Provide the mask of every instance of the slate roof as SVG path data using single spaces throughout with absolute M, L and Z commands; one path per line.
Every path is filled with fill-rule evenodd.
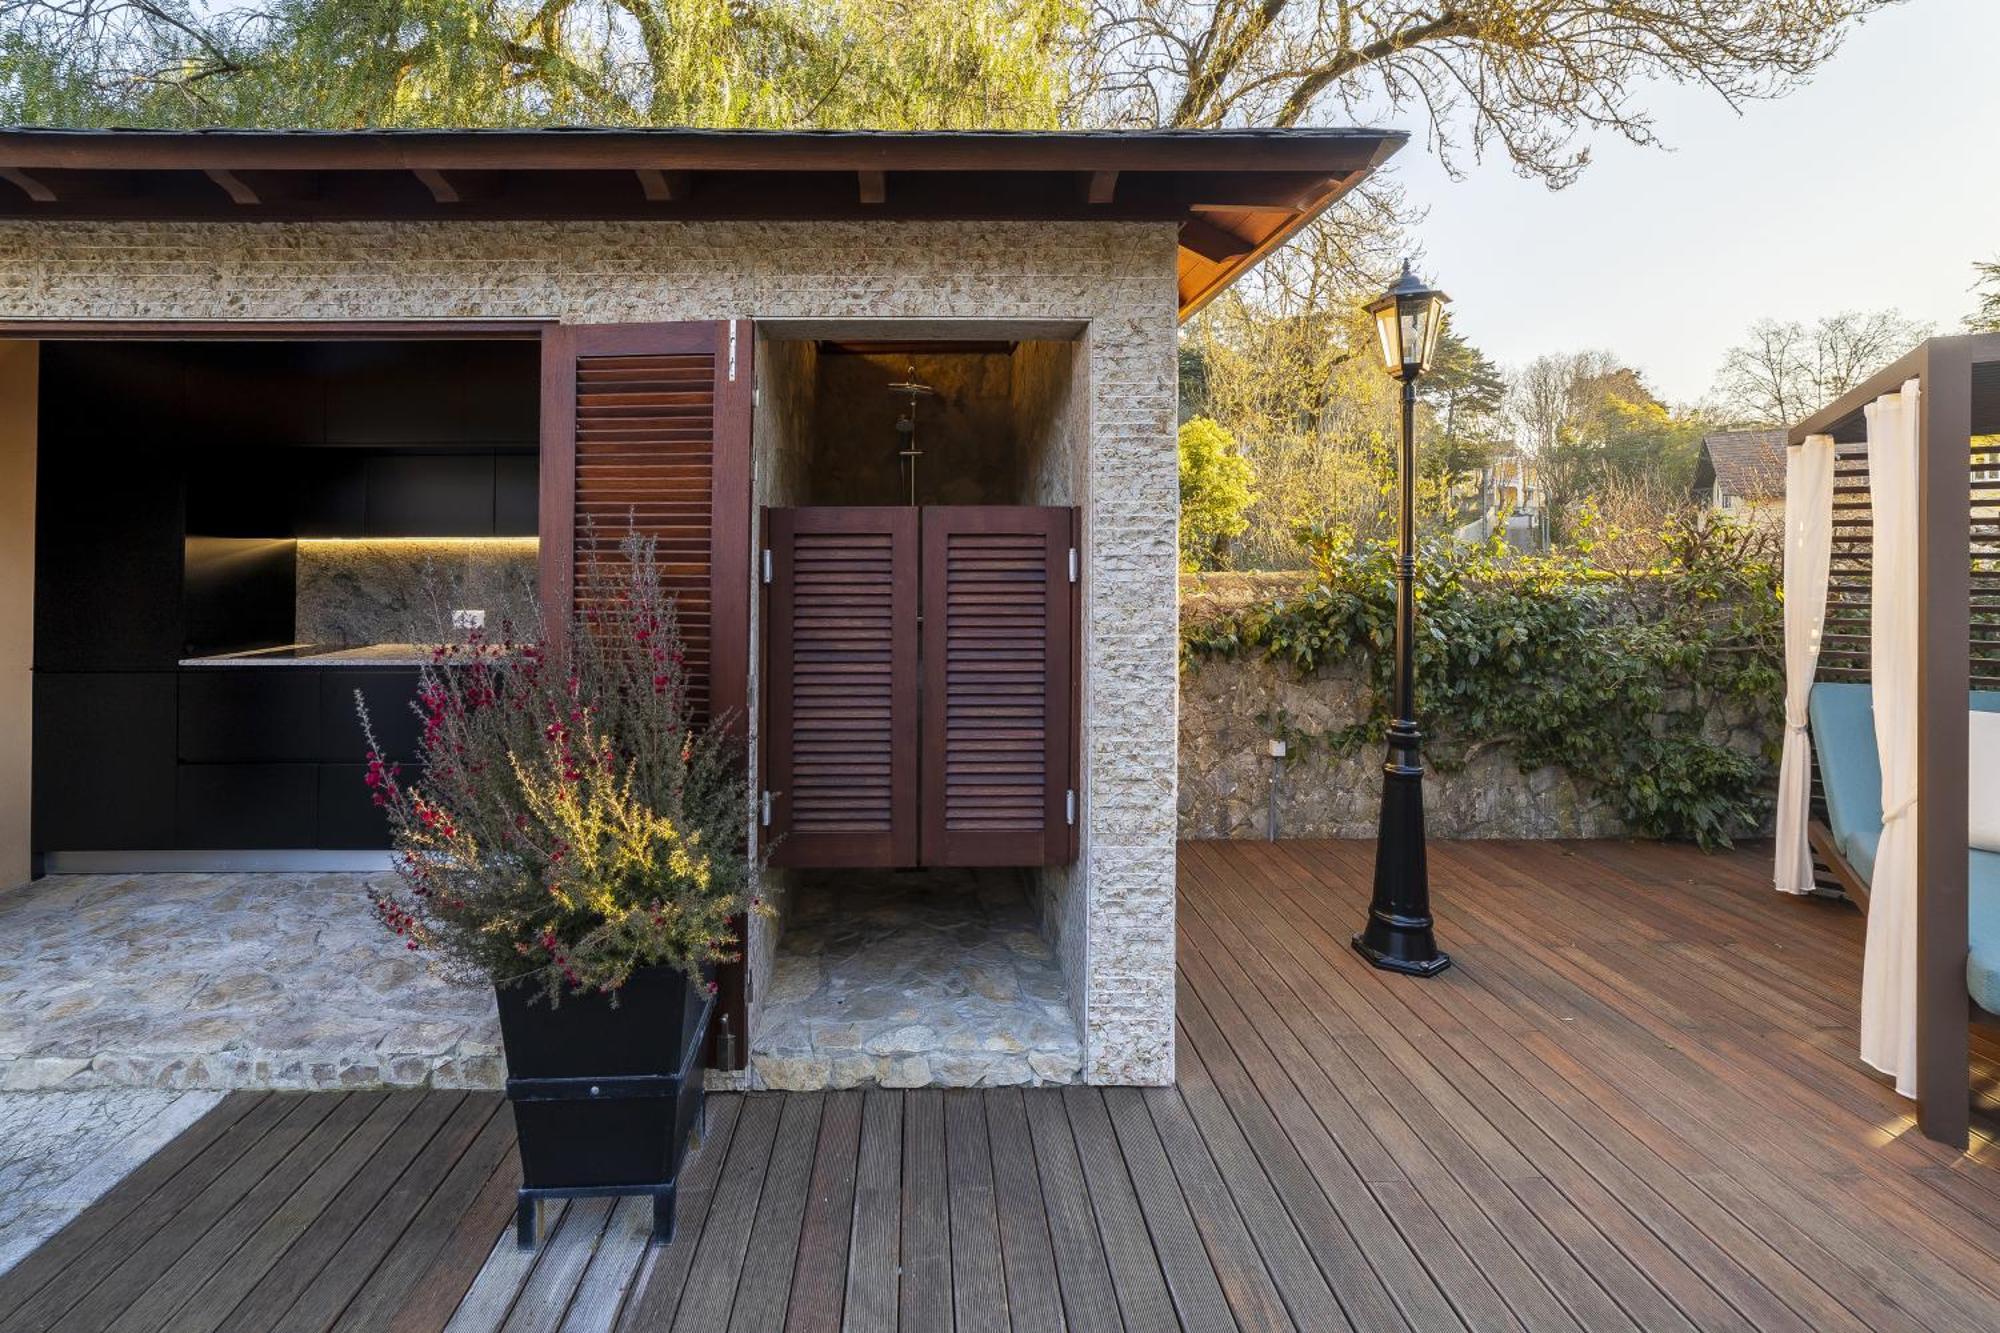
M 1694 485 L 1697 494 L 1707 494 L 1719 480 L 1726 495 L 1748 499 L 1774 499 L 1784 494 L 1786 459 L 1786 432 L 1783 428 L 1715 431 L 1704 435 Z

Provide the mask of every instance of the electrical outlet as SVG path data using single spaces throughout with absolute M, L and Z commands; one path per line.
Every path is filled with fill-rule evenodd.
M 452 624 L 455 629 L 464 630 L 479 630 L 485 627 L 485 609 L 453 609 L 452 614 Z

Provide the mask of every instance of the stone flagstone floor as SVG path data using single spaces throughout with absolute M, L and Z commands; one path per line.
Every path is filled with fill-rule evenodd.
M 500 1087 L 504 1071 L 491 992 L 451 985 L 432 975 L 376 924 L 365 897 L 367 874 L 243 874 L 58 875 L 0 893 L 0 936 L 9 942 L 0 960 L 0 1091 L 136 1086 L 171 1090 L 240 1088 L 313 1089 L 374 1086 Z
M 1059 965 L 1039 931 L 1025 878 L 1018 870 L 912 872 L 816 872 L 794 884 L 769 990 L 762 998 L 750 1055 L 754 1080 L 771 1088 L 967 1086 L 1071 1082 L 1081 1069 L 1081 1049 Z

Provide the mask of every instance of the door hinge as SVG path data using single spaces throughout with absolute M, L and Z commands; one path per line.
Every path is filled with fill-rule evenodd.
M 1076 823 L 1077 807 L 1077 799 L 1075 789 L 1066 789 L 1065 808 L 1066 824 L 1073 827 Z
M 728 322 L 728 380 L 733 383 L 737 378 L 738 356 L 738 321 L 733 319 Z
M 752 400 L 753 408 L 761 408 L 761 388 L 753 388 L 752 395 Z
M 1080 575 L 1080 563 L 1078 549 L 1073 546 L 1068 549 L 1068 577 L 1071 584 L 1078 583 Z
M 761 578 L 763 583 L 767 585 L 772 584 L 773 574 L 773 564 L 772 553 L 769 548 L 764 548 L 761 553 Z
M 772 793 L 767 789 L 760 792 L 759 807 L 760 826 L 769 827 L 772 821 Z

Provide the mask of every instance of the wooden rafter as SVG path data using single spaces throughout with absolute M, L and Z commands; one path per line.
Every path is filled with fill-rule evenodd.
M 885 172 L 878 170 L 862 170 L 857 173 L 859 186 L 859 199 L 862 204 L 871 205 L 880 205 L 886 201 L 886 185 Z
M 686 199 L 691 193 L 691 174 L 687 171 L 650 168 L 638 168 L 635 172 L 647 200 L 653 202 L 669 202 Z
M 1255 248 L 1255 242 L 1197 217 L 1192 217 L 1181 224 L 1179 237 L 1181 246 L 1213 262 L 1224 262 L 1245 255 Z
M 1114 201 L 1120 172 L 1113 170 L 1101 170 L 1089 173 L 1084 183 L 1083 193 L 1086 203 L 1096 206 L 1107 205 Z
M 31 201 L 38 203 L 58 203 L 58 196 L 46 184 L 25 172 L 15 168 L 0 167 L 0 179 L 4 179 L 24 192 Z
M 435 201 L 440 204 L 454 204 L 460 202 L 461 197 L 459 192 L 442 171 L 427 167 L 412 168 L 414 176 L 427 187 Z
M 258 194 L 232 171 L 219 168 L 208 168 L 203 172 L 210 180 L 222 189 L 235 204 L 245 206 L 255 206 L 261 202 Z

